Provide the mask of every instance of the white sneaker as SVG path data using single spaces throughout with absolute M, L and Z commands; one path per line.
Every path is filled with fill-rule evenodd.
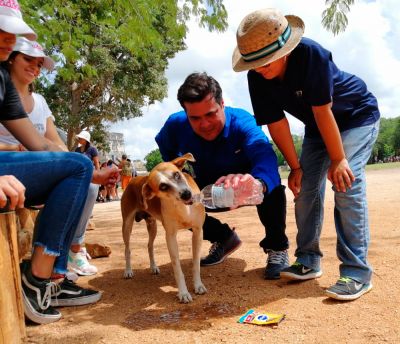
M 82 248 L 81 248 L 79 252 L 75 253 L 70 250 L 69 252 L 68 261 L 68 269 L 74 272 L 79 275 L 86 276 L 97 274 L 98 270 L 95 266 L 90 264 L 87 259 L 91 259 L 91 258 L 84 247 Z

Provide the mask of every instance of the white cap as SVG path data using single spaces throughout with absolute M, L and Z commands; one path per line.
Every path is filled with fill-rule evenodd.
M 85 140 L 90 143 L 91 136 L 89 132 L 85 130 L 83 130 L 78 134 L 76 136 L 77 138 L 81 138 Z
M 37 36 L 33 30 L 23 21 L 22 16 L 18 2 L 15 0 L 0 0 L 0 29 L 6 32 L 18 35 L 22 35 L 26 37 L 31 40 L 37 39 Z
M 41 45 L 35 41 L 31 41 L 27 39 L 24 37 L 18 37 L 17 40 L 16 44 L 13 49 L 13 51 L 16 51 L 32 57 L 43 57 L 44 59 L 43 67 L 50 71 L 54 68 L 55 63 L 54 60 L 49 57 L 45 54 Z

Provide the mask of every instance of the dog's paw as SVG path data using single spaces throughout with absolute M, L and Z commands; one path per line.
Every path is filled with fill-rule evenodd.
M 192 297 L 188 291 L 184 292 L 179 292 L 177 296 L 178 296 L 180 302 L 183 303 L 188 303 L 192 302 Z
M 195 286 L 195 293 L 201 295 L 207 293 L 207 289 L 206 288 L 203 284 L 198 284 L 200 285 Z
M 159 270 L 158 266 L 154 265 L 155 266 L 151 266 L 150 269 L 152 273 L 152 274 L 156 275 L 160 274 L 160 268 Z
M 129 270 L 125 270 L 124 274 L 124 278 L 127 279 L 133 278 L 134 274 L 134 273 L 130 268 Z

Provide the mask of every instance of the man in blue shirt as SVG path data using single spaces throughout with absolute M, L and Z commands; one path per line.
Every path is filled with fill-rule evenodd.
M 259 179 L 263 184 L 265 193 L 263 203 L 257 206 L 258 215 L 265 228 L 266 236 L 259 244 L 268 256 L 265 274 L 265 279 L 279 279 L 281 270 L 288 266 L 288 240 L 285 234 L 286 206 L 285 187 L 281 185 L 276 156 L 266 136 L 261 129 L 257 126 L 253 116 L 241 109 L 225 107 L 220 86 L 216 80 L 205 73 L 193 73 L 188 76 L 178 92 L 178 100 L 185 110 L 171 115 L 155 138 L 164 161 L 169 161 L 188 152 L 192 153 L 196 160 L 192 165 L 197 183 L 200 188 L 217 182 L 235 186 L 251 178 Z M 222 262 L 225 258 L 239 247 L 241 242 L 236 233 L 227 224 L 223 224 L 214 217 L 207 215 L 203 228 L 204 239 L 213 242 L 209 255 L 201 260 L 201 266 L 215 265 Z

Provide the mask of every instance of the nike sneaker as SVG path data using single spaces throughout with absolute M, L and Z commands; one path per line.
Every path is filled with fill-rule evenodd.
M 284 269 L 280 272 L 280 276 L 287 279 L 294 280 L 306 280 L 318 278 L 322 275 L 322 270 L 309 268 L 298 262 L 295 262 L 294 264 L 289 267 Z
M 358 298 L 372 289 L 372 283 L 360 283 L 350 278 L 346 277 L 340 277 L 336 284 L 327 289 L 325 292 L 327 296 L 338 300 L 349 301 L 354 300 Z

